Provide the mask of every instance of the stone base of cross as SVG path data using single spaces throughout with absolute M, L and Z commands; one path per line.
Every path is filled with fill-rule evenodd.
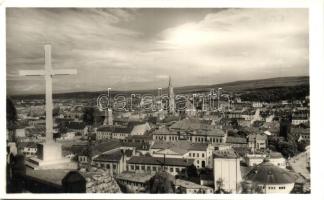
M 72 163 L 69 159 L 62 157 L 62 148 L 60 144 L 54 142 L 53 137 L 53 117 L 52 84 L 52 80 L 53 76 L 60 75 L 69 75 L 76 74 L 76 70 L 73 69 L 55 70 L 52 69 L 51 60 L 51 45 L 45 45 L 45 70 L 24 70 L 20 71 L 20 75 L 25 76 L 45 76 L 46 96 L 46 142 L 44 143 L 37 144 L 37 158 L 31 158 L 26 161 L 26 165 L 34 169 L 77 169 L 77 163 Z

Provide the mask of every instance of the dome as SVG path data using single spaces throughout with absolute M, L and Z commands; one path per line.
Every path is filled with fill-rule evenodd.
M 266 160 L 264 162 L 258 165 L 251 170 L 245 175 L 244 179 L 255 183 L 262 184 L 286 184 L 293 183 L 297 180 L 298 176 L 295 174 L 286 170 L 276 166 Z

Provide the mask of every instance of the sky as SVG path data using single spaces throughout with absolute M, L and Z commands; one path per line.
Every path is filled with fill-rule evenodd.
M 6 8 L 7 93 L 11 95 L 16 94 L 39 94 L 44 93 L 45 85 L 44 77 L 27 77 L 19 76 L 19 70 L 37 70 L 44 69 L 44 44 L 52 44 L 52 69 L 77 69 L 78 75 L 53 77 L 53 88 L 55 93 L 82 91 L 100 91 L 109 88 L 113 90 L 124 90 L 153 89 L 168 86 L 168 76 L 172 76 L 172 82 L 175 87 L 181 86 L 213 84 L 243 80 L 248 80 L 290 76 L 308 76 L 309 55 L 308 40 L 308 10 L 299 8 L 289 9 L 278 8 L 274 9 L 266 8 L 261 9 L 179 8 L 129 8 L 125 9 L 113 8 L 108 9 L 102 8 Z

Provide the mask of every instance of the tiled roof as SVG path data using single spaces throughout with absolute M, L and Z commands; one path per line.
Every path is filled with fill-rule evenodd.
M 122 173 L 118 175 L 117 175 L 116 179 L 123 180 L 132 181 L 130 182 L 144 183 L 150 180 L 154 175 L 155 174 L 147 173 L 140 173 L 128 172 L 124 172 Z
M 103 142 L 92 144 L 91 148 L 92 150 L 92 156 L 100 155 L 101 154 L 108 151 L 118 148 L 122 146 L 119 141 L 120 140 L 111 140 Z M 76 154 L 79 155 L 84 155 L 84 156 L 88 155 L 88 148 L 86 144 L 84 145 L 74 145 L 71 147 L 71 151 Z
M 128 126 L 127 127 L 121 126 L 102 126 L 98 128 L 97 127 L 97 131 L 104 132 L 121 133 L 130 133 L 132 130 L 132 128 Z
M 200 151 L 204 151 L 207 149 L 208 145 L 207 143 L 191 143 L 187 141 L 178 141 L 174 142 L 160 141 L 155 141 L 151 148 L 152 149 L 172 149 L 179 148 L 187 151 L 192 150 Z
M 114 128 L 112 127 L 114 126 L 100 126 L 102 127 L 99 127 L 98 126 L 97 131 L 102 132 L 112 132 Z
M 192 189 L 212 189 L 213 191 L 213 188 L 206 186 L 198 184 L 195 183 L 187 180 L 177 179 L 176 182 L 177 185 L 183 187 L 183 188 Z
M 255 140 L 265 140 L 268 138 L 264 135 L 258 134 L 250 134 L 249 136 L 248 134 L 248 138 L 249 142 L 251 140 L 257 139 Z
M 66 125 L 67 128 L 70 129 L 74 129 L 78 130 L 83 129 L 86 127 L 85 123 L 81 122 L 68 122 Z
M 214 128 L 216 129 L 206 130 L 198 130 L 193 134 L 197 135 L 201 135 L 214 136 L 219 136 L 221 137 L 225 135 L 225 133 L 222 129 Z
M 120 159 L 121 159 L 123 155 L 121 151 L 122 150 L 115 150 L 117 151 L 110 152 L 107 154 L 102 154 L 95 158 L 94 161 L 98 161 L 107 162 L 107 161 L 116 162 L 120 161 Z
M 246 174 L 245 179 L 249 180 L 255 183 L 262 184 L 283 184 L 294 183 L 297 179 L 297 175 L 290 172 L 289 171 L 276 166 L 269 162 L 266 161 L 262 163 L 253 168 L 253 169 Z
M 207 124 L 202 123 L 197 119 L 188 118 L 178 121 L 171 126 L 170 129 L 179 130 L 205 130 L 212 129 L 212 126 Z
M 130 160 L 126 161 L 130 164 L 141 164 L 158 165 L 162 165 L 164 161 L 164 158 L 160 157 L 155 157 L 137 156 L 133 156 Z M 193 159 L 189 159 L 173 158 L 165 158 L 165 165 L 170 166 L 182 166 L 184 167 L 192 165 L 194 161 Z
M 228 136 L 226 140 L 226 143 L 242 144 L 246 144 L 247 143 L 247 139 L 243 137 L 234 137 Z
M 217 150 L 213 152 L 214 158 L 228 158 L 230 159 L 237 158 L 239 157 L 234 150 L 235 149 L 228 149 L 224 150 Z
M 158 135 L 167 135 L 172 134 L 170 133 L 172 132 L 165 127 L 161 127 L 163 128 L 160 128 L 154 131 L 153 134 Z M 172 133 L 176 134 L 177 133 L 173 132 Z

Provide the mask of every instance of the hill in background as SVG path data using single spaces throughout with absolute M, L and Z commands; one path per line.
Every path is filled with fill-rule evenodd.
M 174 90 L 176 94 L 183 94 L 204 92 L 208 92 L 212 89 L 222 88 L 224 92 L 228 93 L 232 93 L 239 94 L 243 100 L 268 101 L 276 101 L 286 99 L 290 100 L 303 98 L 309 95 L 309 76 L 302 76 L 300 77 L 283 77 L 266 79 L 254 80 L 248 80 L 217 84 L 209 85 L 199 85 L 180 87 L 175 87 Z M 107 93 L 105 91 L 98 91 L 94 92 L 80 92 L 66 93 L 54 94 L 54 98 L 94 98 L 98 97 L 98 95 Z M 111 91 L 111 95 L 120 94 L 130 95 L 131 93 L 142 94 L 150 94 L 157 95 L 157 89 L 153 89 L 149 90 L 141 90 L 119 91 Z M 24 98 L 32 99 L 33 98 L 44 98 L 44 95 L 17 95 L 12 97 L 17 99 Z M 167 93 L 167 88 L 163 88 L 163 93 Z

